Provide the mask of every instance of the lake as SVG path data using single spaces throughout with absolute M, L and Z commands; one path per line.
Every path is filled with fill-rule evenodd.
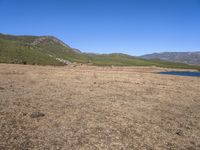
M 200 77 L 200 72 L 196 72 L 186 71 L 169 71 L 165 72 L 160 72 L 160 74 L 172 75 L 183 76 L 189 76 Z

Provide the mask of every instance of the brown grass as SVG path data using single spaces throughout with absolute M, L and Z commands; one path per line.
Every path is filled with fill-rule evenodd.
M 196 77 L 182 77 L 166 75 L 160 75 L 155 73 L 166 69 L 151 67 L 94 67 L 90 66 L 64 67 L 10 65 L 0 64 L 0 149 L 93 149 L 177 149 L 200 149 L 200 78 Z M 34 112 L 40 112 L 46 115 L 38 118 L 31 118 L 30 115 Z

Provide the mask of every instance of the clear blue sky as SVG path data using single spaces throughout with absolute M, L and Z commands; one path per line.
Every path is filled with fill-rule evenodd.
M 0 0 L 0 33 L 23 35 L 53 35 L 59 38 L 71 46 L 86 52 L 109 53 L 116 52 L 120 52 L 134 55 L 138 55 L 155 52 L 170 51 L 195 51 L 200 50 L 200 0 Z

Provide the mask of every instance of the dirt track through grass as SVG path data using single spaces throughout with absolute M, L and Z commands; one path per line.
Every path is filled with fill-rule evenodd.
M 155 74 L 166 69 L 143 67 L 94 67 L 90 66 L 64 67 L 13 65 L 0 64 L 0 149 L 99 149 L 200 149 L 200 78 L 196 77 L 184 77 Z M 40 112 L 45 115 L 34 118 L 30 117 L 33 112 Z

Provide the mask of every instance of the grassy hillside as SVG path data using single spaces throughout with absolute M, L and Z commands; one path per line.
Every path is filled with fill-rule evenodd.
M 187 69 L 191 68 L 196 69 L 200 69 L 200 66 L 191 65 L 180 63 L 169 62 L 160 60 L 149 60 L 138 58 L 136 57 L 123 54 L 111 54 L 105 55 L 106 54 L 102 55 L 92 55 L 91 58 L 91 62 L 96 65 L 102 66 L 109 65 L 126 66 L 154 66 L 170 68 L 180 68 Z
M 50 36 L 16 36 L 0 34 L 0 63 L 10 63 L 27 64 L 50 65 L 64 65 L 64 63 L 57 60 L 56 58 L 66 60 L 72 62 L 85 63 L 89 63 L 94 65 L 103 66 L 115 65 L 118 66 L 157 66 L 161 67 L 182 68 L 189 68 L 200 69 L 200 66 L 195 66 L 179 63 L 175 63 L 158 60 L 148 60 L 127 55 L 123 54 L 100 54 L 102 55 L 82 53 L 76 51 L 58 39 L 54 37 Z
M 15 41 L 11 41 L 5 40 L 0 39 L 0 62 L 3 63 L 7 63 L 26 64 L 30 64 L 49 65 L 62 65 L 62 63 L 50 57 L 36 48 L 34 47 L 30 47 L 20 42 Z
M 39 37 L 29 36 L 14 36 L 4 35 L 0 35 L 0 62 L 3 63 L 8 63 L 25 64 L 29 64 L 48 65 L 62 65 L 64 64 L 51 57 L 46 53 L 42 50 L 36 46 L 32 46 L 31 43 Z

